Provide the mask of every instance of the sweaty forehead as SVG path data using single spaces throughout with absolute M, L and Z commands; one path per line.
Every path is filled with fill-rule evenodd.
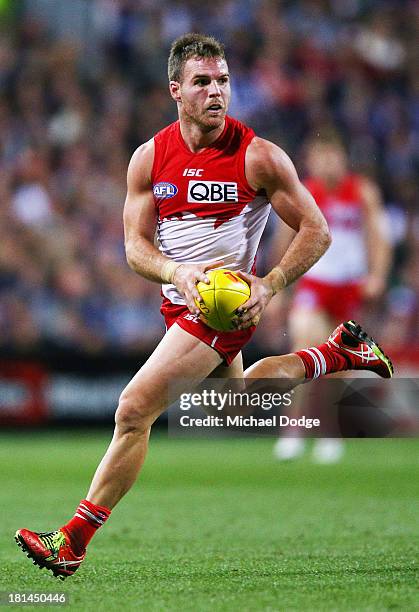
M 187 60 L 184 66 L 183 73 L 183 79 L 190 79 L 197 75 L 206 75 L 217 78 L 220 75 L 228 73 L 228 67 L 225 59 L 219 58 L 209 58 L 195 57 Z

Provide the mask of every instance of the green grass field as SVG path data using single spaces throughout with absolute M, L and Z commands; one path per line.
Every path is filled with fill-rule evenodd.
M 272 457 L 273 440 L 255 439 L 186 441 L 155 434 L 151 442 L 150 453 L 140 481 L 115 510 L 107 526 L 94 537 L 86 561 L 75 576 L 61 583 L 47 572 L 38 570 L 13 542 L 14 531 L 21 526 L 42 531 L 57 527 L 72 515 L 109 440 L 111 433 L 85 431 L 0 435 L 1 512 L 0 533 L 0 591 L 66 592 L 71 602 L 65 609 L 83 610 L 244 610 L 419 610 L 417 538 L 419 517 L 418 440 L 362 440 L 349 442 L 345 460 L 337 466 L 313 466 L 307 458 L 295 464 L 277 464 Z

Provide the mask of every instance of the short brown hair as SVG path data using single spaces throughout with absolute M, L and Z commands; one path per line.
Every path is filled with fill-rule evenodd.
M 172 44 L 169 56 L 168 65 L 168 73 L 169 81 L 175 81 L 180 82 L 182 77 L 183 68 L 187 60 L 194 57 L 205 58 L 218 58 L 225 59 L 224 45 L 218 41 L 213 37 L 198 33 L 188 33 L 176 39 Z

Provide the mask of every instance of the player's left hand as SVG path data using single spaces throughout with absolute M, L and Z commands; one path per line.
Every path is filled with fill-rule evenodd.
M 264 310 L 274 294 L 271 284 L 268 280 L 239 271 L 235 273 L 248 283 L 251 291 L 251 295 L 249 299 L 237 309 L 238 316 L 235 322 L 237 329 L 241 330 L 258 324 Z
M 202 298 L 199 293 L 196 286 L 198 282 L 210 283 L 209 277 L 205 274 L 208 270 L 222 266 L 224 262 L 222 261 L 218 261 L 207 264 L 182 264 L 177 267 L 173 276 L 172 281 L 185 300 L 186 305 L 192 314 L 199 315 L 200 311 L 196 304 L 196 301 L 202 302 Z

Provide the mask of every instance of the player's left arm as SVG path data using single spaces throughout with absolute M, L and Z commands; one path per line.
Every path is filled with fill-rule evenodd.
M 360 193 L 363 206 L 365 225 L 365 229 L 369 268 L 367 277 L 363 279 L 363 286 L 362 286 L 364 297 L 368 299 L 375 299 L 381 296 L 385 290 L 392 259 L 392 249 L 389 237 L 389 233 L 388 220 L 382 202 L 381 194 L 377 185 L 369 179 L 363 177 L 360 187 Z
M 297 279 L 316 263 L 328 248 L 331 242 L 329 230 L 325 219 L 312 196 L 300 181 L 292 161 L 284 151 L 269 141 L 255 137 L 249 146 L 246 155 L 246 174 L 249 184 L 257 191 L 264 189 L 274 210 L 283 221 L 297 233 L 279 263 L 263 279 L 244 273 L 240 274 L 251 286 L 251 298 L 239 308 L 238 328 L 245 328 L 258 322 L 260 317 L 273 295 Z

